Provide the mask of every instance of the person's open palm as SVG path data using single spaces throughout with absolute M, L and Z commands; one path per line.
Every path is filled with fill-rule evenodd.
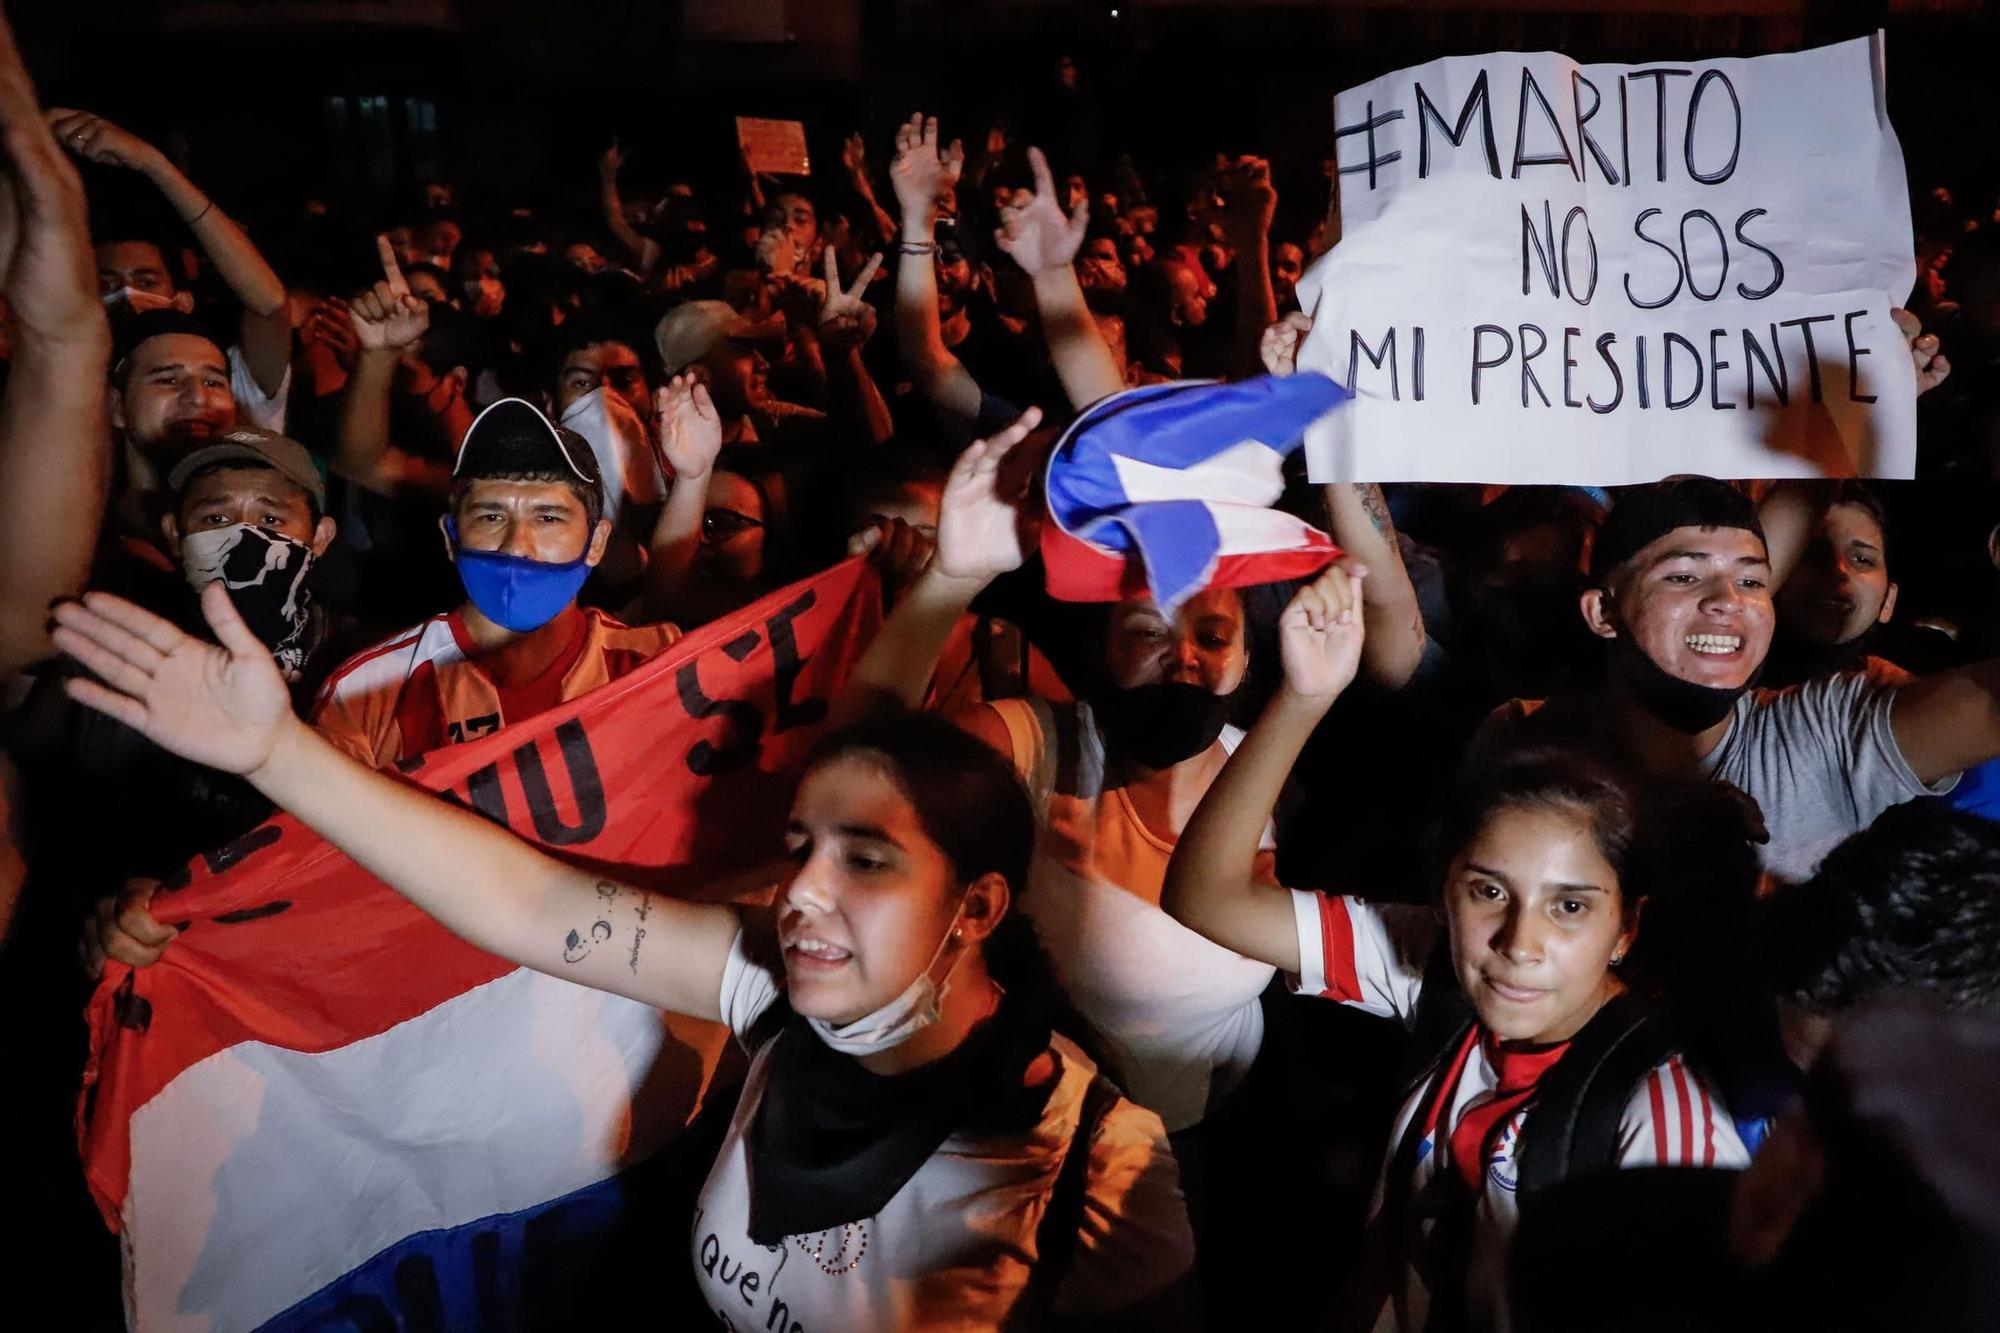
M 1344 559 L 1330 567 L 1313 582 L 1299 589 L 1279 619 L 1280 652 L 1287 689 L 1299 698 L 1329 703 L 1351 684 L 1357 672 L 1364 635 L 1361 589 L 1366 570 Z
M 723 425 L 706 386 L 691 374 L 675 376 L 655 394 L 656 435 L 662 460 L 678 481 L 693 481 L 710 473 L 723 443 Z
M 272 653 L 246 626 L 221 582 L 211 582 L 201 591 L 201 610 L 220 642 L 219 646 L 191 636 L 164 619 L 112 594 L 93 592 L 56 608 L 53 641 L 99 679 L 72 678 L 64 683 L 71 698 L 121 721 L 172 753 L 222 771 L 243 774 L 253 772 L 269 758 L 292 712 L 288 690 Z
M 1054 271 L 1070 264 L 1083 243 L 1088 224 L 1088 203 L 1081 201 L 1070 215 L 1063 212 L 1049 165 L 1039 149 L 1030 147 L 1028 157 L 1035 184 L 1033 195 L 1017 190 L 1013 205 L 1003 211 L 1003 224 L 995 233 L 996 244 L 1030 275 Z
M 1041 409 L 1031 407 L 1009 427 L 987 440 L 975 440 L 956 461 L 947 480 L 940 505 L 935 568 L 952 578 L 984 581 L 1020 567 L 1024 560 L 1024 507 L 1032 479 L 1025 470 L 1004 467 L 1009 455 L 1041 422 Z
M 916 114 L 905 124 L 898 127 L 895 138 L 896 151 L 890 167 L 890 179 L 898 201 L 906 213 L 928 213 L 936 207 L 940 198 L 957 184 L 964 166 L 964 150 L 961 142 L 953 139 L 947 147 L 940 142 L 937 118 Z

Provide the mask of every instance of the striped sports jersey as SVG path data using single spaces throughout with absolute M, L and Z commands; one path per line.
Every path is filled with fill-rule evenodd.
M 1506 1328 L 1505 1266 L 1507 1246 L 1518 1222 L 1518 1150 L 1523 1126 L 1533 1111 L 1533 1078 L 1560 1058 L 1547 1051 L 1522 1059 L 1500 1049 L 1477 1024 L 1448 1055 L 1444 1079 L 1425 1078 L 1399 1108 L 1390 1142 L 1399 1145 L 1414 1122 L 1423 1126 L 1410 1193 L 1421 1234 L 1428 1240 L 1449 1208 L 1471 1206 L 1471 1227 L 1465 1272 L 1471 1328 Z M 1437 941 L 1440 922 L 1434 909 L 1293 891 L 1300 964 L 1294 989 L 1409 1022 L 1421 991 L 1425 964 Z M 1648 1074 L 1626 1104 L 1619 1130 L 1617 1166 L 1744 1167 L 1749 1159 L 1725 1107 L 1711 1086 L 1676 1054 Z M 1425 1280 L 1430 1256 L 1406 1251 L 1398 1255 L 1401 1275 L 1372 1326 L 1378 1331 L 1423 1329 L 1430 1303 Z M 1373 1207 L 1380 1210 L 1388 1185 L 1386 1167 Z M 1461 1161 L 1470 1145 L 1480 1156 L 1472 1162 Z
M 540 681 L 502 688 L 476 663 L 478 653 L 458 610 L 431 618 L 352 657 L 336 669 L 321 688 L 312 723 L 331 743 L 361 761 L 381 769 L 405 758 L 484 735 L 627 674 L 680 638 L 680 630 L 668 623 L 629 627 L 591 607 L 581 611 L 578 641 L 569 646 Z

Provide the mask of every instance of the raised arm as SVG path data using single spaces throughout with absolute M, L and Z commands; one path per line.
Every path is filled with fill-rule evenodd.
M 1330 531 L 1336 543 L 1370 573 L 1363 590 L 1366 635 L 1361 668 L 1371 682 L 1395 690 L 1408 682 L 1421 660 L 1427 637 L 1419 604 L 1405 565 L 1384 496 L 1375 483 L 1334 483 L 1324 486 Z M 1274 376 L 1294 374 L 1298 347 L 1313 325 L 1310 316 L 1295 311 L 1264 329 L 1258 350 L 1265 369 Z
M 54 109 L 48 113 L 54 132 L 63 145 L 91 161 L 134 170 L 151 181 L 190 230 L 213 267 L 243 307 L 239 343 L 248 371 L 266 395 L 275 395 L 281 388 L 291 355 L 291 332 L 284 285 L 243 230 L 156 147 L 101 117 L 85 111 Z
M 618 184 L 619 172 L 626 157 L 615 139 L 599 158 L 600 206 L 603 219 L 608 229 L 644 274 L 650 273 L 658 256 L 658 247 L 637 231 L 627 219 Z
M 638 889 L 556 860 L 477 815 L 347 758 L 296 717 L 271 653 L 243 623 L 220 582 L 203 590 L 202 609 L 221 646 L 206 644 L 118 597 L 94 593 L 59 608 L 56 642 L 98 676 L 66 683 L 73 699 L 117 718 L 173 753 L 223 771 L 243 774 L 263 793 L 469 943 L 538 971 L 692 1016 L 718 1019 L 721 973 L 740 920 L 729 906 L 692 904 Z
M 1125 387 L 1123 372 L 1087 306 L 1073 263 L 1088 226 L 1088 202 L 1079 202 L 1073 213 L 1064 216 L 1045 156 L 1036 148 L 1029 148 L 1028 157 L 1035 185 L 1035 193 L 1016 192 L 1014 206 L 1006 210 L 995 241 L 1032 279 L 1037 308 L 1054 367 L 1073 406 L 1079 409 Z
M 879 202 L 868 174 L 865 142 L 860 132 L 856 131 L 847 136 L 842 145 L 842 163 L 854 192 L 867 209 L 876 239 L 875 243 L 886 244 L 896 236 L 896 222 Z
M 12 363 L 0 409 L 0 683 L 52 652 L 46 626 L 51 602 L 82 590 L 87 578 L 108 486 L 111 450 L 105 386 L 110 352 L 109 327 L 97 292 L 84 195 L 76 170 L 55 144 L 5 18 L 0 17 L 0 223 L 0 283 L 12 312 Z
M 858 663 L 833 706 L 831 725 L 844 725 L 881 713 L 921 707 L 945 642 L 978 593 L 996 576 L 1020 567 L 1031 539 L 1024 513 L 1032 478 L 1016 448 L 1041 421 L 1040 409 L 1030 408 L 1012 425 L 989 440 L 975 441 L 955 461 L 941 499 L 936 552 L 925 570 L 904 593 Z
M 1222 947 L 1294 973 L 1300 964 L 1293 903 L 1288 891 L 1253 878 L 1252 870 L 1261 839 L 1290 772 L 1312 731 L 1357 672 L 1365 630 L 1360 610 L 1363 580 L 1336 564 L 1296 594 L 1279 621 L 1285 680 L 1204 796 L 1176 844 L 1163 887 L 1162 908 L 1179 921 Z
M 863 358 L 862 350 L 875 331 L 878 317 L 864 295 L 882 265 L 882 255 L 878 253 L 870 257 L 851 287 L 842 289 L 834 246 L 826 246 L 824 291 L 816 332 L 828 370 L 829 401 L 836 415 L 858 424 L 869 443 L 882 444 L 894 436 L 895 428 L 888 406 Z
M 2000 756 L 2000 658 L 1926 676 L 1900 688 L 1891 708 L 1891 730 L 1906 762 L 1919 780 L 1929 785 Z
M 685 602 L 686 583 L 699 548 L 710 478 L 722 444 L 722 422 L 706 388 L 692 375 L 680 375 L 655 392 L 656 436 L 662 472 L 670 478 L 669 494 L 655 525 L 644 575 L 643 612 L 646 619 L 677 619 Z
M 968 422 L 978 418 L 981 388 L 943 342 L 937 289 L 935 228 L 940 196 L 956 184 L 964 163 L 963 147 L 957 139 L 941 150 L 936 119 L 918 115 L 898 128 L 890 177 L 901 211 L 896 287 L 895 320 L 899 351 L 905 367 L 925 397 L 940 408 Z
M 358 345 L 356 361 L 342 400 L 335 451 L 330 461 L 333 471 L 370 490 L 389 495 L 409 489 L 442 494 L 449 488 L 449 470 L 445 465 L 424 460 L 395 447 L 390 438 L 391 398 L 395 373 L 401 357 L 424 336 L 429 324 L 429 304 L 411 293 L 388 238 L 378 234 L 377 247 L 385 277 L 348 304 L 348 314 Z
M 1236 340 L 1229 357 L 1238 374 L 1255 373 L 1260 347 L 1255 341 L 1277 318 L 1277 305 L 1270 274 L 1269 235 L 1278 200 L 1267 161 L 1245 156 L 1224 170 L 1220 183 L 1224 195 L 1217 217 L 1235 254 L 1237 311 Z

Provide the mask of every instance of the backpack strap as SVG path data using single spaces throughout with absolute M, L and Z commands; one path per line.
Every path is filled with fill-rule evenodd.
M 1669 1024 L 1628 993 L 1608 1001 L 1574 1039 L 1560 1061 L 1545 1074 L 1523 1125 L 1519 1156 L 1519 1195 L 1523 1199 L 1564 1179 L 1615 1164 L 1624 1112 L 1636 1087 L 1655 1069 L 1681 1051 L 1679 1039 Z
M 1067 1146 L 1036 1234 L 1036 1262 L 1024 1290 L 1005 1323 L 1008 1330 L 1046 1329 L 1057 1295 L 1079 1247 L 1085 1209 L 1091 1148 L 1098 1128 L 1123 1094 L 1101 1073 L 1095 1073 L 1084 1092 L 1078 1120 Z

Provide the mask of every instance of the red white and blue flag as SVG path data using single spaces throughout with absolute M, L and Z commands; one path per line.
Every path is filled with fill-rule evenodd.
M 1348 399 L 1348 393 L 1324 374 L 1302 373 L 1229 383 L 1181 382 L 1131 389 L 1100 400 L 1077 417 L 1052 450 L 1046 473 L 1047 522 L 1041 539 L 1049 594 L 1065 601 L 1111 601 L 1149 591 L 1168 618 L 1190 597 L 1207 587 L 1257 584 L 1314 574 L 1341 554 L 1327 534 L 1291 514 L 1270 508 L 1284 490 L 1284 459 L 1301 447 L 1305 428 Z
M 192 864 L 185 881 L 155 895 L 153 913 L 183 931 L 157 964 L 139 971 L 111 963 L 89 1009 L 93 1048 L 78 1120 L 87 1180 L 108 1223 L 123 1234 L 128 1326 L 140 1333 L 237 1333 L 249 1330 L 495 1330 L 610 1327 L 588 1304 L 634 1282 L 631 1272 L 605 1287 L 604 1251 L 629 1242 L 649 1157 L 680 1132 L 729 1041 L 723 1029 L 515 966 L 465 944 L 290 817 L 280 817 Z M 858 559 L 779 592 L 682 640 L 636 671 L 544 714 L 404 766 L 412 782 L 466 805 L 563 857 L 660 891 L 702 900 L 738 896 L 750 868 L 775 862 L 796 763 L 823 727 L 828 702 L 879 621 L 878 582 Z M 685 1241 L 671 1232 L 643 1238 L 660 1263 L 685 1262 Z

